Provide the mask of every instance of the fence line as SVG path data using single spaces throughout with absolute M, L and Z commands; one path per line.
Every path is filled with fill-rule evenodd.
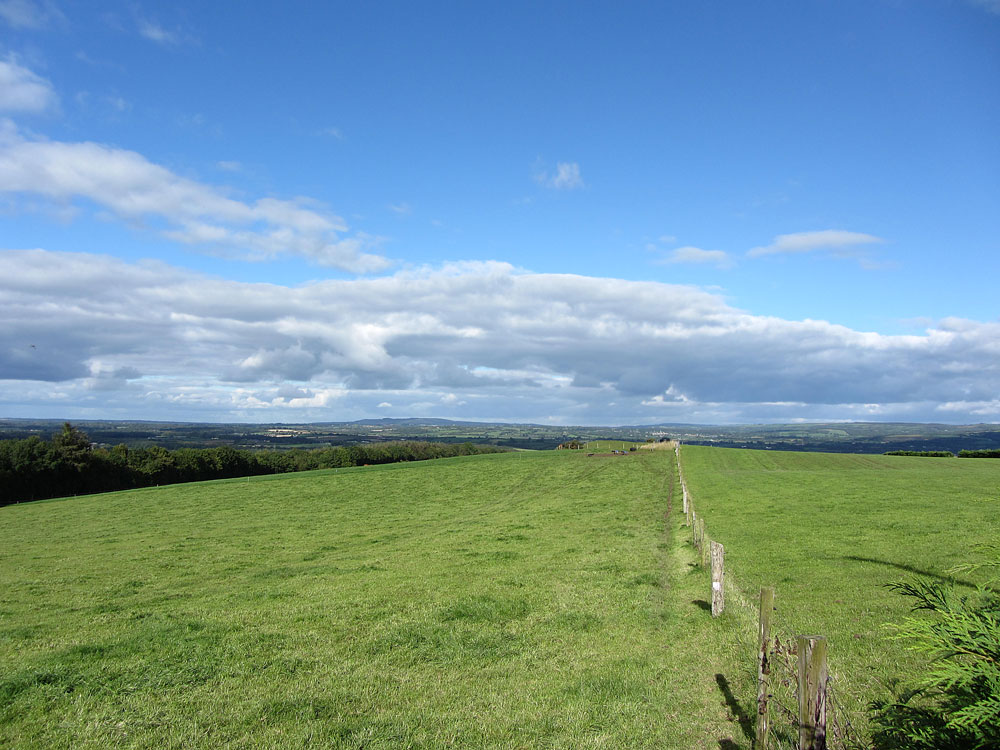
M 797 635 L 794 640 L 773 634 L 774 588 L 761 589 L 759 615 L 757 667 L 758 679 L 755 749 L 794 748 L 801 750 L 858 750 L 869 746 L 854 727 L 835 689 L 835 681 L 829 674 L 826 660 L 827 646 L 825 637 Z M 735 604 L 746 611 L 750 606 L 731 577 L 723 574 L 724 547 L 709 537 L 704 516 L 698 514 L 683 472 L 680 444 L 678 440 L 674 446 L 677 471 L 683 497 L 684 522 L 691 529 L 691 543 L 697 552 L 699 565 L 706 568 L 711 560 L 711 591 L 712 615 L 717 616 L 723 612 L 727 587 Z M 780 716 L 782 721 L 773 721 Z

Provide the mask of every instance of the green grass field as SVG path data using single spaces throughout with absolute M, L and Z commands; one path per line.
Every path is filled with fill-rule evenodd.
M 776 627 L 786 635 L 817 634 L 829 637 L 831 670 L 846 712 L 863 726 L 864 706 L 873 698 L 886 696 L 894 678 L 909 678 L 922 663 L 902 642 L 890 640 L 885 623 L 900 623 L 909 613 L 909 602 L 885 587 L 885 583 L 920 576 L 949 578 L 948 569 L 976 558 L 976 544 L 1000 541 L 1000 461 L 988 460 L 777 452 L 683 446 L 682 467 L 698 514 L 705 517 L 709 536 L 725 545 L 728 582 L 738 588 L 750 608 L 755 608 L 760 586 L 776 587 Z M 974 576 L 958 575 L 957 584 L 969 591 L 978 581 Z
M 745 723 L 732 722 L 726 696 L 747 691 L 732 623 L 712 620 L 703 608 L 704 583 L 678 528 L 679 513 L 665 517 L 673 482 L 672 452 L 645 452 L 622 460 L 556 451 L 497 455 L 175 486 L 0 508 L 0 747 L 161 747 L 522 748 L 748 747 Z
M 756 593 L 762 584 L 778 589 L 776 627 L 784 634 L 826 634 L 838 698 L 863 730 L 863 705 L 920 665 L 883 627 L 907 616 L 907 603 L 882 585 L 913 574 L 940 576 L 969 557 L 972 544 L 998 539 L 1000 461 L 744 451 L 684 446 L 684 474 L 711 537 L 726 544 L 728 601 L 723 618 L 709 617 L 707 573 L 696 566 L 677 496 L 668 517 L 674 481 L 673 451 L 640 451 L 625 457 L 587 457 L 585 452 L 514 453 L 166 487 L 0 508 L 0 746 L 31 747 L 643 748 L 749 749 L 753 717 Z

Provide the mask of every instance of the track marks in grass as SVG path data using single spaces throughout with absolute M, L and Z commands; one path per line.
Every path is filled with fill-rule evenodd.
M 667 718 L 676 725 L 678 734 L 684 739 L 676 747 L 739 750 L 749 750 L 750 744 L 739 727 L 739 719 L 749 711 L 749 702 L 739 703 L 739 696 L 750 695 L 754 649 L 751 634 L 731 605 L 719 618 L 713 618 L 705 597 L 709 594 L 710 578 L 708 572 L 698 565 L 696 553 L 689 542 L 690 530 L 683 522 L 680 510 L 676 507 L 667 519 L 669 534 L 665 536 L 665 594 L 662 599 L 665 659 L 680 676 L 674 679 L 678 687 L 677 699 Z M 725 695 L 720 689 L 720 675 L 727 689 Z

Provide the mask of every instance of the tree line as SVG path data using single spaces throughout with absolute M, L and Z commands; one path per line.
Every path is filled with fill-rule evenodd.
M 272 474 L 319 469 L 359 466 L 498 452 L 502 449 L 489 445 L 405 441 L 282 451 L 248 451 L 226 446 L 169 450 L 159 446 L 135 448 L 119 445 L 110 448 L 94 447 L 85 433 L 67 423 L 49 442 L 34 435 L 26 439 L 0 441 L 0 506 L 25 501 L 186 482 Z
M 947 457 L 952 458 L 956 455 L 950 451 L 927 451 L 905 450 L 886 451 L 883 455 L 892 456 L 907 456 L 930 457 Z
M 954 457 L 957 455 L 949 451 L 925 451 L 903 450 L 887 451 L 883 455 L 898 456 L 948 457 Z M 963 449 L 958 452 L 957 457 L 962 458 L 1000 458 L 1000 450 L 994 449 L 977 449 L 973 450 Z

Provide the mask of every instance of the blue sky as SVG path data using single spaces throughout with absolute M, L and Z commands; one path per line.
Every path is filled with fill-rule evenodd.
M 863 419 L 975 422 L 1000 419 L 1000 320 L 995 290 L 1000 264 L 1000 3 L 968 0 L 726 3 L 240 3 L 0 2 L 0 415 L 254 421 L 304 421 L 416 415 L 565 423 L 722 422 Z

